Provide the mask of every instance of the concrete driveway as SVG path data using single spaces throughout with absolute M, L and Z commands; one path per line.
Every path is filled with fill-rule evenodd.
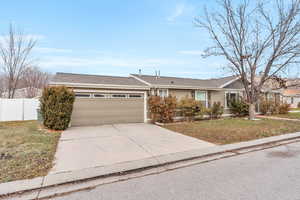
M 49 173 L 59 173 L 96 167 L 111 165 L 119 163 L 138 160 L 148 158 L 154 158 L 161 155 L 170 154 L 195 149 L 211 147 L 215 145 L 210 143 L 179 134 L 152 124 L 121 124 L 85 127 L 72 127 L 63 132 L 59 142 L 57 151 L 55 157 L 55 165 Z

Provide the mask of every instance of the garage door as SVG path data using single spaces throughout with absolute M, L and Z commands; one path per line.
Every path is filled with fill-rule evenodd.
M 98 125 L 120 123 L 135 123 L 144 122 L 144 99 L 143 94 L 137 94 L 131 93 L 123 94 L 104 94 L 96 93 L 92 94 L 86 93 L 77 93 L 76 98 L 74 104 L 72 116 L 71 121 L 71 126 L 85 126 Z

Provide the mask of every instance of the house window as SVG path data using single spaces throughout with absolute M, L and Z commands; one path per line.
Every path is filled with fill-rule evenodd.
M 127 94 L 112 94 L 111 97 L 114 98 L 126 98 L 127 96 Z
M 206 108 L 207 106 L 207 92 L 205 91 L 195 91 L 195 100 L 200 101 Z
M 225 104 L 227 108 L 229 108 L 231 104 L 231 102 L 236 101 L 238 100 L 239 96 L 240 95 L 236 92 L 226 92 L 226 100 L 225 98 L 226 103 L 227 104 Z
M 98 94 L 94 94 L 94 98 L 105 98 L 107 96 L 104 94 L 100 94 L 96 93 Z
M 141 94 L 129 94 L 129 98 L 142 98 L 144 96 Z
M 87 93 L 75 93 L 75 97 L 78 98 L 90 98 L 91 96 L 91 94 Z
M 168 97 L 168 89 L 158 89 L 157 92 L 158 92 L 158 96 L 163 97 Z
M 272 93 L 267 93 L 267 100 L 273 100 L 274 94 Z

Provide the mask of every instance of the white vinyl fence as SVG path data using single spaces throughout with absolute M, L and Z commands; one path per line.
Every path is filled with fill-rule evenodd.
M 0 99 L 0 121 L 9 121 L 30 120 L 37 120 L 37 110 L 39 107 L 39 100 L 37 99 Z

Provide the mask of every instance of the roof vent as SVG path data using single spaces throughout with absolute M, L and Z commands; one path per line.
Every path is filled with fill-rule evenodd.
M 140 68 L 139 70 L 139 76 L 143 75 L 142 74 L 142 70 Z
M 171 81 L 171 84 L 174 84 L 174 81 Z

